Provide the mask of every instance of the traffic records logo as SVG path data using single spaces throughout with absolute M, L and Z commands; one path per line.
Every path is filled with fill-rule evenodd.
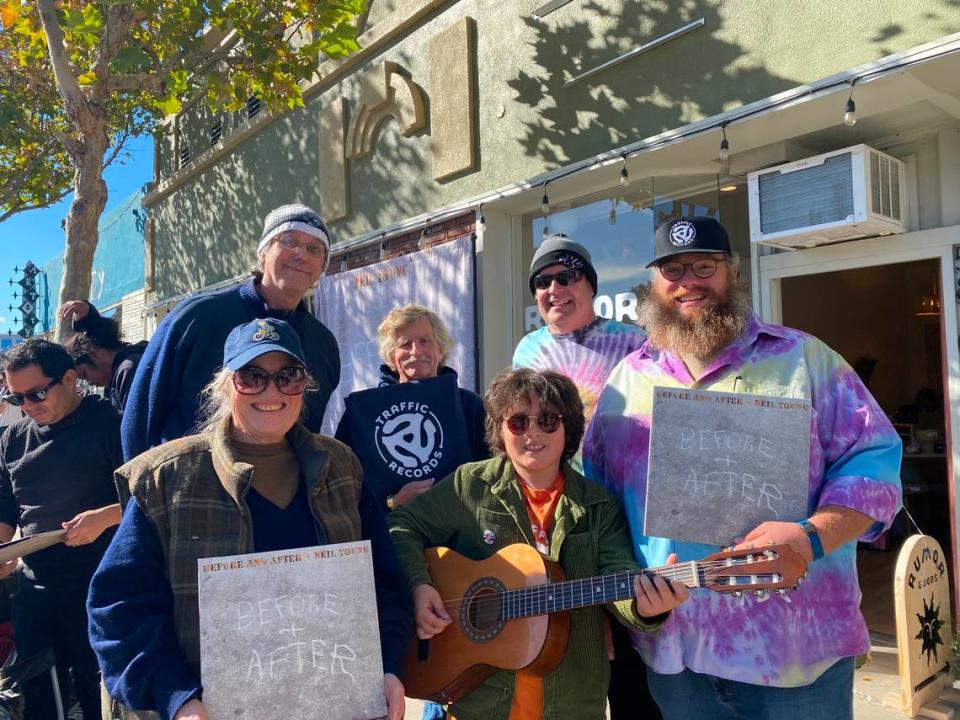
M 679 220 L 673 224 L 670 230 L 669 236 L 671 243 L 675 246 L 686 246 L 692 243 L 696 236 L 696 228 L 691 222 L 684 220 Z
M 424 402 L 399 402 L 379 413 L 375 422 L 375 441 L 383 461 L 391 471 L 405 478 L 416 479 L 432 477 L 443 456 L 443 430 L 436 416 Z

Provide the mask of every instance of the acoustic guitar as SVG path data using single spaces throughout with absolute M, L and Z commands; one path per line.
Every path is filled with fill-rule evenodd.
M 785 590 L 796 587 L 806 574 L 806 561 L 787 545 L 772 545 L 761 548 L 720 551 L 701 560 L 661 567 L 565 581 L 561 568 L 527 544 L 514 544 L 481 561 L 471 560 L 448 548 L 431 548 L 424 552 L 431 576 L 453 621 L 444 631 L 427 641 L 414 639 L 406 655 L 404 681 L 406 696 L 443 703 L 453 703 L 473 690 L 497 670 L 519 671 L 544 677 L 558 667 L 567 649 L 570 610 L 634 598 L 633 580 L 638 574 L 659 575 L 692 588 L 706 588 L 717 592 L 739 594 L 749 590 L 764 599 L 772 589 L 789 601 Z

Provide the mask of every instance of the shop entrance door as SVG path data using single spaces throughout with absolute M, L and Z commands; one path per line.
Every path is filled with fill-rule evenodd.
M 957 419 L 950 416 L 957 404 L 957 335 L 953 245 L 958 242 L 957 227 L 890 238 L 879 238 L 800 252 L 759 257 L 759 291 L 754 297 L 764 318 L 812 333 L 841 354 L 856 371 L 893 422 L 904 441 L 904 459 L 901 470 L 905 510 L 899 514 L 893 527 L 872 545 L 860 544 L 858 556 L 863 612 L 872 634 L 891 637 L 895 635 L 892 582 L 896 555 L 904 539 L 919 529 L 938 540 L 951 561 L 951 594 L 957 607 L 956 484 Z

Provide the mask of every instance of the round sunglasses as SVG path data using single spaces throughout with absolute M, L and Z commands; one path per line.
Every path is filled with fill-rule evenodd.
M 53 380 L 42 388 L 24 393 L 18 393 L 8 392 L 2 396 L 2 400 L 13 406 L 18 407 L 23 405 L 26 399 L 35 404 L 44 402 L 47 398 L 51 389 L 63 380 L 62 376 Z
M 555 280 L 560 286 L 564 287 L 577 282 L 583 277 L 582 271 L 575 269 L 568 269 L 552 274 L 541 273 L 534 277 L 533 284 L 535 289 L 546 289 L 550 287 L 551 283 Z
M 531 421 L 535 421 L 540 430 L 550 435 L 559 429 L 563 415 L 555 412 L 542 412 L 537 416 L 518 414 L 512 415 L 504 419 L 508 430 L 513 434 L 519 436 L 524 434 L 528 431 Z
M 286 395 L 299 395 L 303 393 L 307 384 L 307 376 L 304 366 L 291 366 L 282 368 L 275 373 L 271 373 L 254 365 L 236 370 L 233 376 L 233 384 L 238 392 L 245 395 L 255 395 L 264 392 L 272 380 L 280 392 Z

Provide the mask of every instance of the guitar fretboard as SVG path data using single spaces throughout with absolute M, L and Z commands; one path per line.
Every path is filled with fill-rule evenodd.
M 508 620 L 604 604 L 611 602 L 634 598 L 634 578 L 640 575 L 654 576 L 659 575 L 690 587 L 701 587 L 706 583 L 696 560 L 669 566 L 565 581 L 506 591 L 501 594 L 500 620 Z

